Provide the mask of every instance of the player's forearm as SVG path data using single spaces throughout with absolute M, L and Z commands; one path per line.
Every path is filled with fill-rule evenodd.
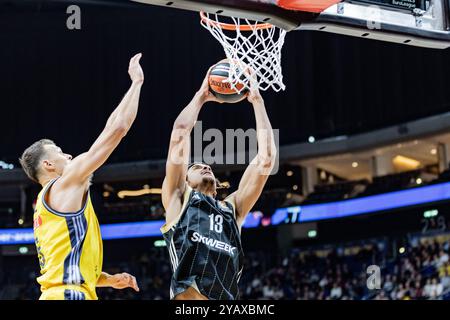
M 193 128 L 198 118 L 199 113 L 204 103 L 202 96 L 197 92 L 191 101 L 182 111 L 178 116 L 174 123 L 174 129 L 191 131 Z
M 133 82 L 131 86 L 124 97 L 120 103 L 110 116 L 105 127 L 110 128 L 119 127 L 123 127 L 128 131 L 131 127 L 131 126 L 136 118 L 139 104 L 140 92 L 141 92 L 142 82 Z
M 111 275 L 105 272 L 102 272 L 99 278 L 98 278 L 96 286 L 99 287 L 109 287 L 109 283 L 108 281 L 111 276 Z
M 258 147 L 258 156 L 262 158 L 266 161 L 274 161 L 276 154 L 276 148 L 274 136 L 271 124 L 267 114 L 263 99 L 257 99 L 253 104 L 256 122 L 257 139 Z

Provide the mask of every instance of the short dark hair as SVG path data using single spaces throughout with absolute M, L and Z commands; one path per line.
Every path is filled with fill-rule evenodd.
M 46 139 L 41 139 L 30 146 L 24 151 L 19 161 L 23 169 L 29 178 L 35 182 L 39 183 L 39 177 L 38 179 L 39 171 L 39 164 L 42 157 L 45 153 L 45 145 L 56 145 L 52 140 Z

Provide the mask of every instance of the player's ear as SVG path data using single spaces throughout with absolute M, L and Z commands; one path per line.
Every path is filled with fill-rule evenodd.
M 43 160 L 42 163 L 43 168 L 47 171 L 51 172 L 55 170 L 55 167 L 52 161 L 48 160 Z
M 186 183 L 189 187 L 193 188 L 193 187 L 190 183 L 189 181 L 188 174 L 186 174 Z

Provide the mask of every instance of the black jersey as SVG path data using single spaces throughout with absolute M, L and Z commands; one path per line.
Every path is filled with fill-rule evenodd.
M 209 299 L 218 300 L 234 300 L 239 298 L 238 284 L 242 271 L 244 257 L 241 242 L 240 233 L 236 221 L 235 210 L 232 204 L 226 201 L 220 201 L 187 187 L 183 200 L 182 212 L 178 221 L 172 226 L 163 226 L 162 230 L 169 252 L 173 273 L 170 289 L 171 298 L 183 292 L 192 286 Z

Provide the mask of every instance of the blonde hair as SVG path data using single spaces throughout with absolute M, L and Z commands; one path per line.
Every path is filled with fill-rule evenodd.
M 20 164 L 27 175 L 30 179 L 38 183 L 39 183 L 39 166 L 40 162 L 46 151 L 44 147 L 47 145 L 55 145 L 54 141 L 47 139 L 41 139 L 30 146 L 24 151 L 22 155 L 19 159 Z

